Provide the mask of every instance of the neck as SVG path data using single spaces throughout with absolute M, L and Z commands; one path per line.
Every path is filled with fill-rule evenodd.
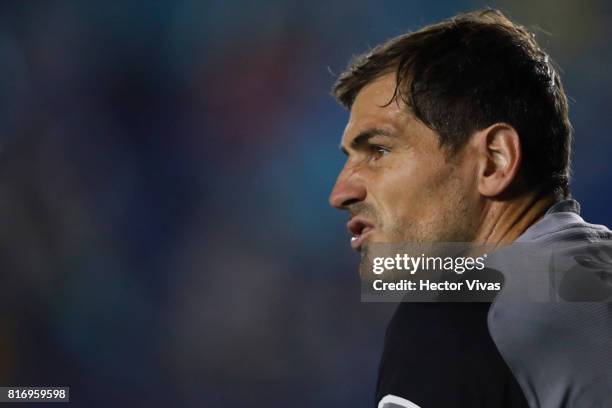
M 523 195 L 511 201 L 491 201 L 485 205 L 484 215 L 477 233 L 475 241 L 484 244 L 491 245 L 496 248 L 511 244 L 532 225 L 544 216 L 545 212 L 556 201 L 552 195 L 543 195 L 537 192 Z

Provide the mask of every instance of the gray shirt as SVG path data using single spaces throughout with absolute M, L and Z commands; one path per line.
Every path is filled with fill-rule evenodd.
M 516 378 L 530 406 L 546 408 L 573 407 L 612 407 L 612 302 L 612 255 L 610 242 L 612 232 L 604 226 L 586 223 L 579 215 L 579 204 L 573 200 L 565 200 L 554 205 L 541 220 L 530 227 L 498 260 L 506 281 L 503 289 L 491 306 L 488 315 L 489 331 L 500 353 Z

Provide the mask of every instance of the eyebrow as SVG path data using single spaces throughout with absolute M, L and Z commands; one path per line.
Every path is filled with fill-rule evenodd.
M 370 139 L 376 136 L 396 137 L 396 135 L 389 131 L 385 129 L 381 128 L 371 128 L 365 130 L 361 132 L 351 141 L 350 146 L 352 150 L 357 150 L 363 147 L 368 141 Z M 349 152 L 341 144 L 339 147 L 342 152 L 348 156 Z

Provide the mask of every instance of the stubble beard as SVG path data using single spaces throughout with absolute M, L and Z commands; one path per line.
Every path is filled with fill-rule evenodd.
M 390 231 L 387 235 L 390 239 L 389 243 L 406 244 L 438 243 L 449 242 L 472 242 L 476 239 L 477 224 L 465 193 L 457 187 L 446 194 L 446 199 L 438 202 L 441 207 L 437 212 L 426 219 L 410 220 L 398 220 L 390 227 Z

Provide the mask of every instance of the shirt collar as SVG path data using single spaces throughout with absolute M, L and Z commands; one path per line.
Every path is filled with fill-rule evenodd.
M 580 204 L 576 200 L 572 199 L 567 199 L 558 202 L 552 205 L 546 213 L 546 215 L 562 212 L 572 212 L 576 214 L 580 215 Z
M 520 236 L 514 242 L 528 242 L 536 240 L 560 230 L 569 224 L 584 223 L 580 215 L 580 205 L 576 200 L 570 199 L 559 201 L 552 205 L 541 219 L 532 225 Z

